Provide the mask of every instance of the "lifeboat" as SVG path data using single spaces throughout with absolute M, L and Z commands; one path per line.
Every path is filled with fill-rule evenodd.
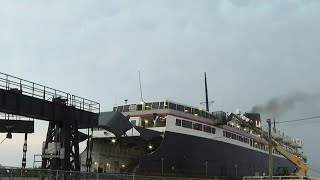
M 290 145 L 295 148 L 300 148 L 302 146 L 295 141 L 297 140 L 292 140 L 294 141 L 291 141 Z
M 282 141 L 287 144 L 289 144 L 293 141 L 287 136 L 285 137 L 284 137 Z
M 272 134 L 272 136 L 274 139 L 282 141 L 283 137 L 281 136 L 282 135 L 275 132 L 270 133 Z

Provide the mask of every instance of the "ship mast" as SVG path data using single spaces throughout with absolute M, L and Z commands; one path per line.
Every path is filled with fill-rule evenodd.
M 209 103 L 208 96 L 207 83 L 206 72 L 204 72 L 205 80 L 205 89 L 206 103 L 205 101 L 206 105 L 206 111 L 209 112 Z
M 145 102 L 143 100 L 142 88 L 141 81 L 140 71 L 138 71 L 139 77 L 139 81 L 140 91 L 140 95 L 141 103 Z
M 207 80 L 206 76 L 206 72 L 204 72 L 205 80 L 205 93 L 206 101 L 204 102 L 199 103 L 202 105 L 205 104 L 206 108 L 206 111 L 209 112 L 209 106 L 213 103 L 215 102 L 213 101 L 209 101 L 208 96 Z

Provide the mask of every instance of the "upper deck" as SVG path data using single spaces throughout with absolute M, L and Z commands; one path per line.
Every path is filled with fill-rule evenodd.
M 113 111 L 121 112 L 126 114 L 130 114 L 131 111 L 134 115 L 135 113 L 132 112 L 140 112 L 139 114 L 149 113 L 153 111 L 163 110 L 167 109 L 168 110 L 174 110 L 171 112 L 177 111 L 181 113 L 190 115 L 194 117 L 195 118 L 200 118 L 206 120 L 210 120 L 210 121 L 219 119 L 224 118 L 226 117 L 226 113 L 222 111 L 213 112 L 211 113 L 200 108 L 190 106 L 182 104 L 177 103 L 172 101 L 165 100 L 163 101 L 144 102 L 133 104 L 127 104 L 113 107 Z

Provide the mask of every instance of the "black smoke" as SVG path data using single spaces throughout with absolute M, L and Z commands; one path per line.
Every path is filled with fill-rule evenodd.
M 280 116 L 285 114 L 292 110 L 298 105 L 300 104 L 304 105 L 309 105 L 313 103 L 319 102 L 320 98 L 320 94 L 318 93 L 314 93 L 296 92 L 292 92 L 285 95 L 271 98 L 270 100 L 263 104 L 258 104 L 252 107 L 251 112 L 255 113 L 266 114 L 274 116 Z

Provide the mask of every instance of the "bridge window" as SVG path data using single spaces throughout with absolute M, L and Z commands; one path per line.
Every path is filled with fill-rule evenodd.
M 122 112 L 123 110 L 123 106 L 118 106 L 117 110 L 118 112 Z
M 199 116 L 199 109 L 193 109 L 193 114 L 197 116 L 198 114 Z
M 243 142 L 243 137 L 241 136 L 239 136 L 239 141 Z
M 182 127 L 188 128 L 192 129 L 192 122 L 186 121 L 187 120 L 182 120 Z
M 177 110 L 175 109 L 177 109 L 176 104 L 172 103 L 169 103 L 169 109 Z
M 212 128 L 212 134 L 215 134 L 216 132 L 216 130 L 213 126 Z
M 185 105 L 184 112 L 189 113 L 191 113 L 191 108 L 186 106 Z
M 139 104 L 137 106 L 137 111 L 141 111 L 142 110 L 142 106 L 143 105 Z
M 180 105 L 177 105 L 177 110 L 180 111 L 184 111 L 184 106 Z
M 236 141 L 236 135 L 232 133 L 232 139 L 235 139 Z
M 166 102 L 164 102 L 164 108 L 168 108 L 168 103 Z
M 212 131 L 210 126 L 208 126 L 204 125 L 203 127 L 203 131 L 208 133 L 212 133 L 210 132 Z
M 166 117 L 160 117 L 156 120 L 155 125 L 154 127 L 166 127 Z
M 154 127 L 154 123 L 152 118 L 142 118 L 141 121 L 141 126 L 143 127 L 147 127 L 145 128 L 150 127 Z
M 152 105 L 152 103 L 145 103 L 145 110 L 150 110 Z
M 130 105 L 125 105 L 123 109 L 123 112 L 129 112 L 129 109 Z
M 205 118 L 205 111 L 200 110 L 202 111 L 200 111 L 200 116 L 204 118 Z
M 131 120 L 131 124 L 134 126 L 136 126 L 136 120 Z
M 159 102 L 153 102 L 152 105 L 152 109 L 159 109 Z
M 199 115 L 200 117 L 204 117 L 204 114 L 202 110 L 199 110 L 198 116 Z
M 231 138 L 231 133 L 227 131 L 226 132 L 226 136 L 227 138 Z
M 164 106 L 164 102 L 160 102 L 160 109 L 164 109 L 165 107 Z
M 197 130 L 202 131 L 202 124 L 196 123 L 193 124 L 193 129 Z
M 176 119 L 176 126 L 181 126 L 181 119 Z

